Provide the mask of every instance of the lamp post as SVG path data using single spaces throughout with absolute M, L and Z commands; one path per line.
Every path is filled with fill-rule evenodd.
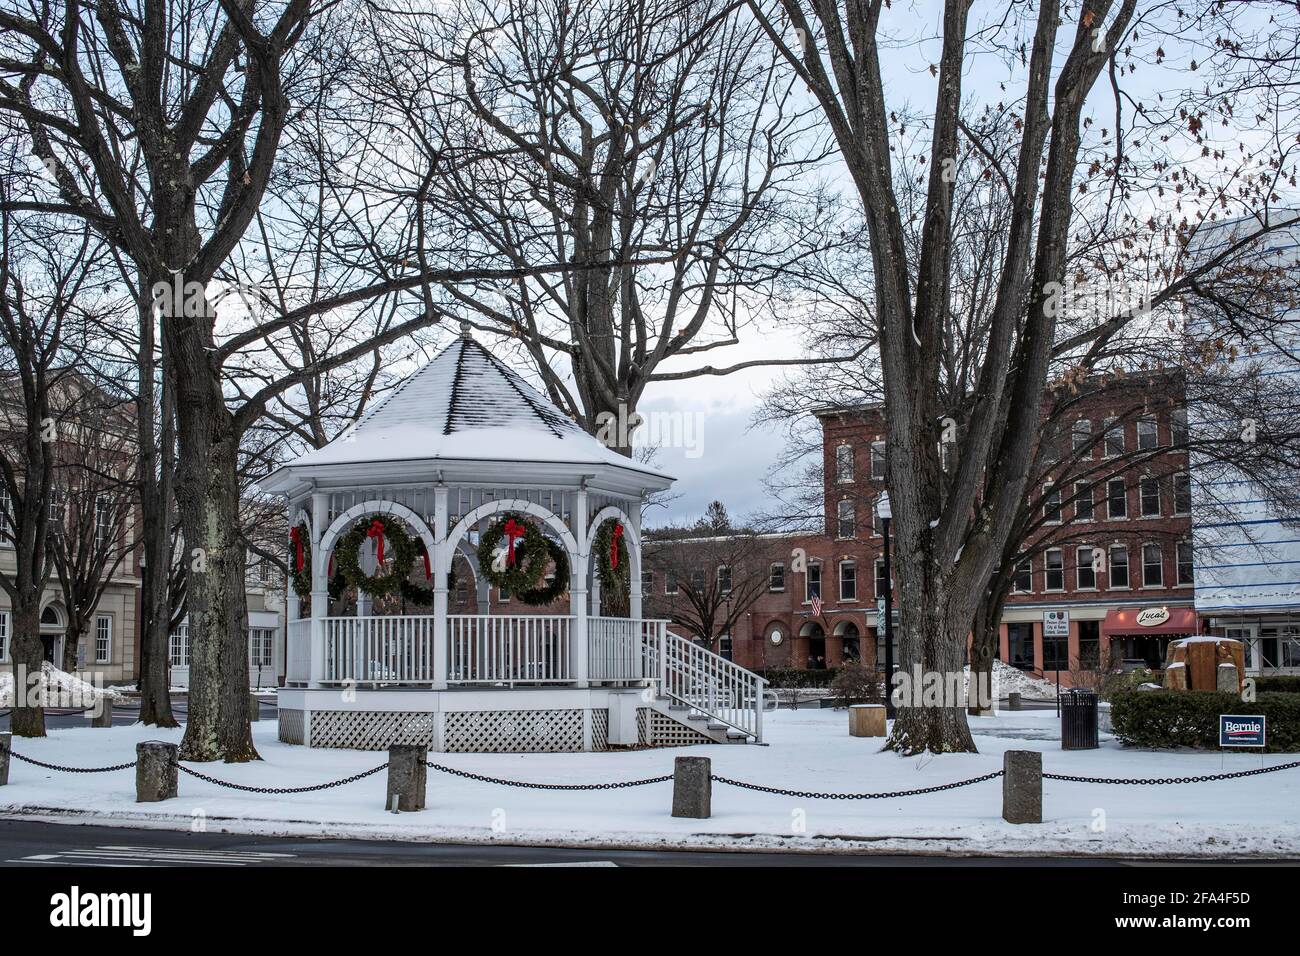
M 883 542 L 883 568 L 885 579 L 884 610 L 885 668 L 885 706 L 887 719 L 896 717 L 892 696 L 892 679 L 894 667 L 893 650 L 892 605 L 893 605 L 890 543 L 890 528 L 892 513 L 888 492 L 882 491 L 877 501 L 876 511 L 881 523 Z

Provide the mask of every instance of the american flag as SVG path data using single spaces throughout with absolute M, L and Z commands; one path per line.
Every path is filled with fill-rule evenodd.
M 822 612 L 822 602 L 819 595 L 813 595 L 811 599 L 811 608 L 813 616 L 821 616 Z

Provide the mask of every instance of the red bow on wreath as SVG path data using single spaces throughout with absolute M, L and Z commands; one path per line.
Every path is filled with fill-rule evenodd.
M 304 553 L 300 527 L 295 525 L 290 532 L 291 541 L 295 547 L 296 553 L 296 572 L 302 572 L 304 565 Z
M 426 580 L 430 580 L 432 577 L 430 559 L 427 549 L 422 540 L 420 542 L 420 551 L 423 562 L 426 575 Z
M 525 533 L 525 525 L 510 518 L 504 526 L 503 532 L 508 541 L 507 558 L 507 566 L 513 566 L 515 563 L 515 546 L 516 540 L 523 537 Z
M 383 522 L 377 518 L 372 521 L 367 532 L 367 537 L 377 539 L 377 560 L 378 564 L 382 565 L 385 559 L 384 542 L 384 534 L 385 528 Z
M 617 569 L 618 563 L 618 547 L 619 541 L 624 533 L 624 529 L 621 523 L 616 522 L 612 530 L 610 553 L 610 563 L 611 569 Z

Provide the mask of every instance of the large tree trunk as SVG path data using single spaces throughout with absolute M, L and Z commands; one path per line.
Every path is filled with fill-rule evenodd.
M 992 671 L 1000 636 L 1000 620 L 1002 605 L 1000 601 L 995 603 L 990 599 L 981 602 L 977 610 L 973 629 L 970 658 L 970 693 L 968 703 L 968 713 L 977 716 L 982 712 L 985 701 L 981 700 L 981 691 L 985 688 L 992 694 Z
M 29 681 L 40 680 L 42 675 L 43 647 L 39 631 L 41 593 L 37 592 L 34 602 L 31 595 L 21 595 L 15 600 L 12 615 L 13 631 L 10 654 L 14 677 L 14 704 L 10 720 L 11 732 L 20 737 L 45 737 L 44 711 L 42 706 L 27 707 L 27 696 L 30 686 Z
M 968 726 L 962 688 L 965 642 L 969 618 L 937 612 L 930 608 L 916 608 L 910 612 L 901 611 L 900 655 L 907 678 L 903 685 L 908 692 L 900 704 L 885 747 L 906 755 L 928 752 L 975 752 L 976 748 Z
M 74 673 L 77 669 L 78 651 L 82 637 L 86 632 L 86 622 L 81 616 L 69 610 L 67 627 L 65 631 L 61 669 L 68 673 Z

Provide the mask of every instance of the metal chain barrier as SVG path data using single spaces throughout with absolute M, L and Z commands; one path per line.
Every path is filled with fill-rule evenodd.
M 229 789 L 251 793 L 280 795 L 313 792 L 334 788 L 366 778 L 388 768 L 386 763 L 339 780 L 321 784 L 301 787 L 259 787 L 237 784 L 205 775 L 182 764 L 177 764 L 180 771 L 203 781 Z
M 128 763 L 103 767 L 69 767 L 43 762 L 20 754 L 9 748 L 0 747 L 0 751 L 7 751 L 13 758 L 26 763 L 46 769 L 63 772 L 76 773 L 91 773 L 112 772 L 131 768 L 136 765 L 135 759 Z
M 862 793 L 844 793 L 797 791 L 765 786 L 736 780 L 718 775 L 711 775 L 711 780 L 741 788 L 760 792 L 806 799 L 856 800 L 865 799 L 888 799 L 933 793 L 955 789 L 990 780 L 1003 776 L 1004 771 L 999 770 L 984 775 L 962 781 L 911 790 L 888 792 Z
M 452 775 L 481 782 L 521 788 L 542 790 L 575 791 L 614 790 L 673 781 L 673 775 L 669 774 L 656 777 L 630 781 L 594 784 L 553 784 L 519 781 L 491 777 L 441 765 L 427 761 L 428 768 Z
M 1160 785 L 1198 783 L 1247 777 L 1300 767 L 1300 761 L 1242 771 L 1207 775 L 1159 778 L 1111 778 L 1053 774 L 1044 772 L 1043 779 L 1082 783 L 1101 784 Z

